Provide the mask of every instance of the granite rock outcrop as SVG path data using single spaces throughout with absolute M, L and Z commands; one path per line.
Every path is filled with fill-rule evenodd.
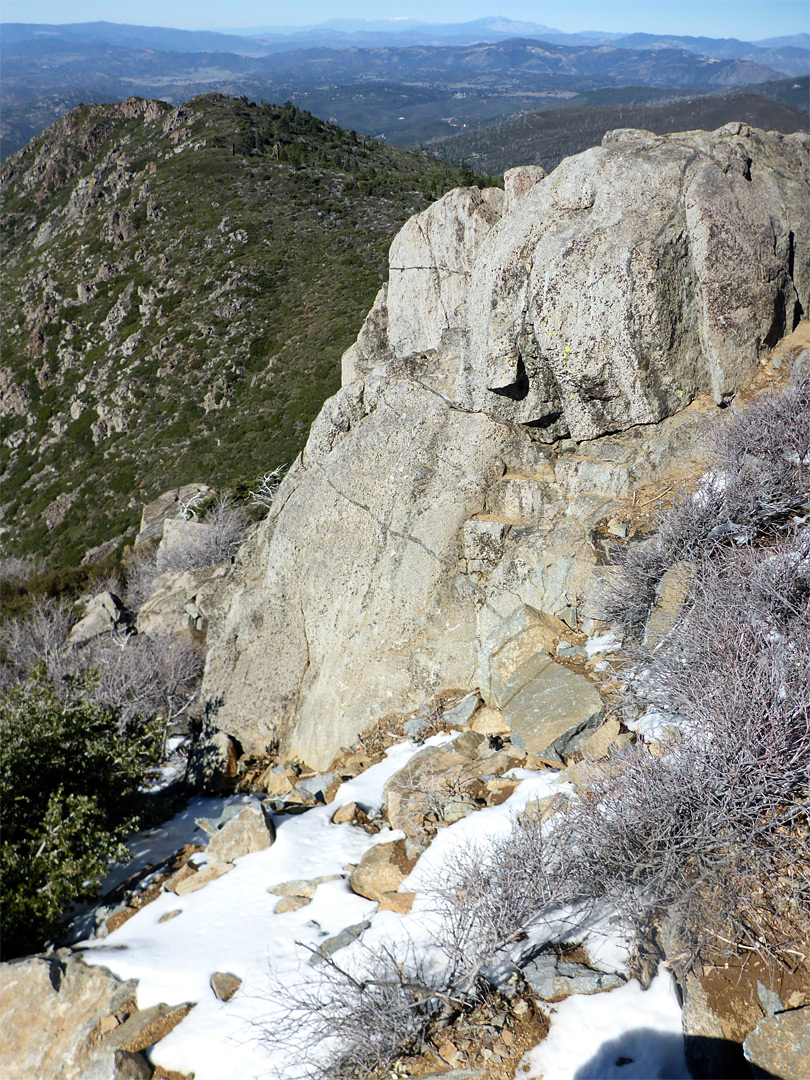
M 390 277 L 343 362 L 343 388 L 325 404 L 269 515 L 238 555 L 210 621 L 204 691 L 206 722 L 195 752 L 198 761 L 214 758 L 226 734 L 245 755 L 282 754 L 321 770 L 378 717 L 416 709 L 441 689 L 477 690 L 493 706 L 493 660 L 540 618 L 553 617 L 574 630 L 588 629 L 588 601 L 605 561 L 604 532 L 625 529 L 631 503 L 700 471 L 701 439 L 719 411 L 751 378 L 765 349 L 794 327 L 810 305 L 810 141 L 806 135 L 781 136 L 733 124 L 713 133 L 691 132 L 660 137 L 641 131 L 610 132 L 602 145 L 565 161 L 547 177 L 539 169 L 511 171 L 502 192 L 457 189 L 407 223 L 392 245 Z

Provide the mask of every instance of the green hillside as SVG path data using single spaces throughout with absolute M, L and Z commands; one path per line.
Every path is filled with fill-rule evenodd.
M 500 173 L 514 166 L 539 163 L 550 172 L 562 159 L 599 144 L 605 132 L 617 128 L 643 128 L 659 134 L 693 129 L 714 130 L 731 121 L 742 121 L 758 127 L 787 133 L 808 129 L 807 78 L 793 81 L 803 83 L 805 103 L 802 111 L 776 96 L 766 96 L 759 87 L 756 92 L 731 92 L 726 94 L 675 99 L 647 104 L 644 98 L 660 98 L 664 92 L 646 87 L 628 87 L 617 90 L 601 90 L 569 100 L 566 107 L 526 113 L 486 127 L 424 144 L 430 151 L 448 162 L 465 162 L 476 168 Z M 764 85 L 783 88 L 784 82 Z M 795 92 L 789 100 L 796 102 Z
M 2 174 L 3 275 L 0 397 L 3 407 L 3 541 L 9 552 L 50 554 L 56 563 L 68 563 L 112 536 L 132 535 L 142 503 L 168 487 L 198 479 L 227 488 L 251 482 L 266 470 L 292 460 L 323 400 L 339 386 L 339 356 L 354 338 L 386 272 L 386 247 L 405 219 L 450 188 L 475 181 L 471 172 L 345 131 L 297 109 L 210 95 L 178 107 L 133 98 L 118 106 L 80 106 L 7 161 Z

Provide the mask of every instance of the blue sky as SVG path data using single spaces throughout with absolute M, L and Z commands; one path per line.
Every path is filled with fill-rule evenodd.
M 407 17 L 428 22 L 461 22 L 492 15 L 536 22 L 570 32 L 589 30 L 686 34 L 753 39 L 804 32 L 810 28 L 810 6 L 806 0 L 611 0 L 565 0 L 551 3 L 544 0 L 339 0 L 233 0 L 229 4 L 218 0 L 1 0 L 0 17 L 5 23 L 14 21 L 56 23 L 101 20 L 126 23 L 196 29 L 238 29 L 272 25 L 309 25 L 337 17 L 374 19 Z

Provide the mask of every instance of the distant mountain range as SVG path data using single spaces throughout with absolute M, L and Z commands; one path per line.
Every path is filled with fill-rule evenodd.
M 767 66 L 775 59 L 764 54 L 795 48 L 807 55 L 810 44 L 810 34 L 799 34 L 751 42 L 734 39 L 718 39 L 677 35 L 624 34 L 604 31 L 569 33 L 541 24 L 498 17 L 489 17 L 462 23 L 426 23 L 413 20 L 360 20 L 336 19 L 308 27 L 282 26 L 259 27 L 237 33 L 233 31 L 192 31 L 104 22 L 65 24 L 7 23 L 2 28 L 3 39 L 10 43 L 56 35 L 76 41 L 90 41 L 182 52 L 232 52 L 242 55 L 255 56 L 304 48 L 390 47 L 467 45 L 477 43 L 494 43 L 517 37 L 543 40 L 554 44 L 581 45 L 600 45 L 608 43 L 625 48 L 681 48 L 704 55 L 732 59 L 752 59 Z M 795 60 L 786 54 L 782 62 Z
M 490 18 L 459 24 L 336 20 L 310 29 L 272 28 L 243 35 L 97 22 L 59 25 L 10 23 L 3 26 L 0 42 L 3 106 L 0 131 L 2 156 L 8 155 L 76 104 L 123 100 L 132 95 L 160 98 L 176 105 L 200 93 L 216 92 L 274 101 L 291 100 L 321 116 L 358 131 L 402 144 L 419 142 L 478 127 L 524 111 L 564 104 L 564 98 L 606 88 L 628 86 L 676 87 L 691 95 L 809 74 L 808 35 L 756 43 L 725 39 L 652 35 L 568 34 L 537 24 Z

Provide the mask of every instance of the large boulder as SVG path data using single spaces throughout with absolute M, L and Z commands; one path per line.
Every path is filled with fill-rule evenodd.
M 223 733 L 247 755 L 276 752 L 322 770 L 370 724 L 386 714 L 413 712 L 443 688 L 480 689 L 486 705 L 493 706 L 492 658 L 525 623 L 551 616 L 578 630 L 605 560 L 603 523 L 621 518 L 636 491 L 678 481 L 698 469 L 703 435 L 727 397 L 750 379 L 761 353 L 810 305 L 809 137 L 762 132 L 733 124 L 714 133 L 612 133 L 604 145 L 567 160 L 546 178 L 537 170 L 509 176 L 506 194 L 470 190 L 451 193 L 407 224 L 391 246 L 391 277 L 344 362 L 344 387 L 322 407 L 304 451 L 283 482 L 270 514 L 230 567 L 211 623 L 203 696 L 208 714 L 199 744 L 206 760 Z M 587 697 L 590 688 L 580 682 L 573 697 Z
M 718 403 L 731 396 L 754 371 L 763 348 L 791 330 L 807 305 L 810 271 L 807 260 L 810 232 L 807 213 L 808 136 L 784 136 L 730 124 L 714 133 L 690 132 L 658 137 L 643 131 L 608 132 L 601 146 L 566 160 L 518 201 L 480 245 L 466 300 L 467 325 L 457 395 L 463 403 L 512 420 L 536 424 L 557 435 L 565 428 L 578 441 L 666 417 L 700 394 L 711 391 Z
M 122 982 L 102 967 L 88 965 L 65 949 L 54 955 L 29 957 L 0 965 L 0 1006 L 4 1019 L 0 1035 L 0 1074 L 7 1080 L 31 1080 L 35 1077 L 53 1080 L 127 1080 L 134 1077 L 148 1077 L 153 1073 L 142 1053 L 160 1040 L 189 1013 L 190 1005 L 170 1006 L 162 1004 L 138 1010 L 135 981 Z

